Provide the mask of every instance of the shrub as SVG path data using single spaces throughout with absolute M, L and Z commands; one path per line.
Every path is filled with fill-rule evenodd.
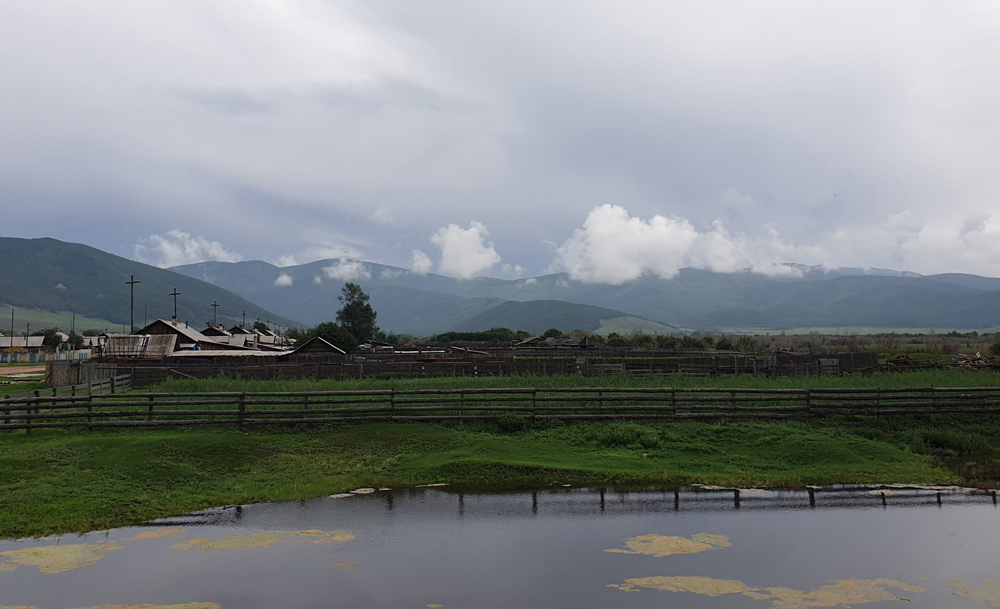
M 990 354 L 997 357 L 1000 357 L 1000 341 L 990 346 L 989 349 Z
M 502 433 L 516 433 L 524 430 L 527 426 L 527 422 L 520 416 L 512 412 L 504 412 L 499 418 L 497 423 L 499 428 Z

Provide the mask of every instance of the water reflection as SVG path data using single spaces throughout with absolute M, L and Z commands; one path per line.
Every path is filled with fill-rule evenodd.
M 130 528 L 37 540 L 11 540 L 0 547 L 0 608 L 19 605 L 51 609 L 135 605 L 240 608 L 361 606 L 372 607 L 552 607 L 607 606 L 635 608 L 674 606 L 724 608 L 759 607 L 832 607 L 909 600 L 908 607 L 1000 607 L 1000 563 L 994 559 L 1000 536 L 993 493 L 971 489 L 899 486 L 876 488 L 810 488 L 799 492 L 728 488 L 586 489 L 556 488 L 533 492 L 489 494 L 465 488 L 375 489 L 295 503 L 228 506 Z

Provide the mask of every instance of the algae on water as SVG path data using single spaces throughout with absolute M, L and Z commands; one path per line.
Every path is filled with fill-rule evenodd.
M 690 539 L 678 536 L 666 536 L 655 534 L 651 534 L 625 539 L 625 549 L 607 549 L 606 552 L 612 553 L 639 554 L 660 557 L 676 554 L 694 554 L 709 550 L 731 547 L 728 536 L 700 533 L 693 535 Z
M 818 607 L 850 606 L 885 601 L 904 600 L 889 592 L 887 587 L 910 593 L 923 593 L 925 588 L 898 581 L 883 579 L 850 579 L 837 581 L 808 592 L 782 587 L 760 588 L 749 586 L 742 581 L 692 576 L 628 578 L 623 584 L 608 585 L 625 592 L 638 592 L 640 588 L 671 592 L 686 592 L 714 597 L 730 594 L 739 594 L 758 600 L 771 602 L 772 609 L 804 609 Z
M 160 529 L 141 531 L 132 537 L 122 538 L 121 541 L 128 541 L 152 539 L 158 538 L 173 539 L 186 531 L 186 529 L 174 528 L 158 528 Z
M 88 544 L 76 544 L 43 546 L 0 552 L 0 557 L 6 558 L 4 570 L 11 571 L 18 566 L 33 566 L 38 568 L 42 573 L 55 574 L 93 564 L 99 561 L 109 552 L 126 549 L 113 541 Z
M 80 609 L 222 609 L 222 605 L 215 603 L 185 603 L 181 605 L 151 605 L 147 604 L 139 605 L 99 605 L 95 607 L 88 607 Z M 0 609 L 42 609 L 39 607 L 25 607 L 23 604 L 16 607 L 6 606 L 0 606 Z
M 300 544 L 320 544 L 347 541 L 354 539 L 353 535 L 345 531 L 335 531 L 306 530 L 302 531 L 281 531 L 261 532 L 244 535 L 234 535 L 228 536 L 224 539 L 198 539 L 184 542 L 174 545 L 171 549 L 183 551 L 191 550 L 200 551 L 209 551 L 231 549 L 271 548 L 274 544 L 283 543 L 286 538 L 308 538 L 308 541 L 299 541 Z
M 947 585 L 957 590 L 954 594 L 979 604 L 985 605 L 993 609 L 1000 609 L 1000 580 L 982 580 L 981 585 L 977 587 L 971 586 L 964 582 L 948 582 Z

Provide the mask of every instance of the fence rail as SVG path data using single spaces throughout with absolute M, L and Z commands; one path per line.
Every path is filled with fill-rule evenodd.
M 527 420 L 702 420 L 789 419 L 809 421 L 813 418 L 844 415 L 878 417 L 887 416 L 1000 415 L 1000 388 L 830 389 L 605 388 L 540 389 L 520 388 L 283 392 L 119 393 L 130 387 L 131 378 L 125 375 L 90 384 L 87 393 L 75 390 L 0 399 L 0 430 L 83 427 L 88 429 L 130 427 L 344 423 L 374 421 L 453 421 L 494 420 L 508 412 Z

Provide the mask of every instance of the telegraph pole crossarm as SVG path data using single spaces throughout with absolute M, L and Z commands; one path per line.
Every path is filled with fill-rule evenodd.
M 182 295 L 177 289 L 176 286 L 169 295 L 173 296 L 174 302 L 174 308 L 173 321 L 176 322 L 177 320 L 177 296 Z
M 134 323 L 134 285 L 142 282 L 134 279 L 134 275 L 130 275 L 130 281 L 124 283 L 130 286 L 130 325 L 129 334 L 135 332 Z
M 212 305 L 213 309 L 213 326 L 217 326 L 217 307 L 220 306 L 217 302 L 218 301 L 214 301 Z

